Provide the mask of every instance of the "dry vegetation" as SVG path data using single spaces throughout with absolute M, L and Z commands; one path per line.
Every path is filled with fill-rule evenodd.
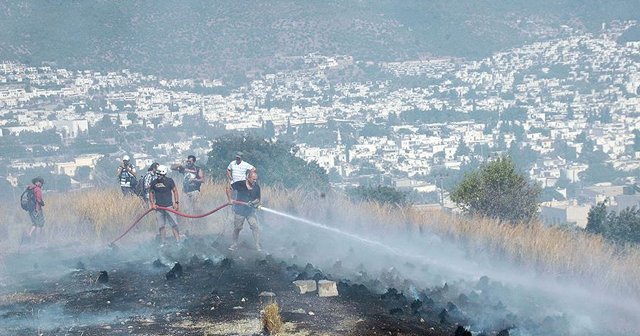
M 563 278 L 577 277 L 592 280 L 605 287 L 617 289 L 625 293 L 637 293 L 640 289 L 640 248 L 636 246 L 618 247 L 605 240 L 600 236 L 579 232 L 573 232 L 536 223 L 528 225 L 514 225 L 484 218 L 471 218 L 434 210 L 422 210 L 418 208 L 404 208 L 400 209 L 390 206 L 372 203 L 353 204 L 343 195 L 336 193 L 325 196 L 297 190 L 292 192 L 276 188 L 267 192 L 270 207 L 328 223 L 340 222 L 354 233 L 373 226 L 384 233 L 397 233 L 400 229 L 419 234 L 433 233 L 452 241 L 458 242 L 473 253 L 483 253 L 507 259 L 514 264 L 534 269 L 540 272 Z
M 515 225 L 479 218 L 469 218 L 437 211 L 428 211 L 412 208 L 401 209 L 372 203 L 353 204 L 343 195 L 338 193 L 322 194 L 305 190 L 286 191 L 281 188 L 274 187 L 263 190 L 263 202 L 269 207 L 333 225 L 338 222 L 354 233 L 373 226 L 383 233 L 396 233 L 403 230 L 418 234 L 432 233 L 460 243 L 472 252 L 485 253 L 505 258 L 516 264 L 559 277 L 581 277 L 594 280 L 604 286 L 630 293 L 640 293 L 640 249 L 636 247 L 616 247 L 598 236 L 546 227 L 538 223 L 530 225 Z M 126 229 L 135 217 L 145 210 L 144 204 L 136 198 L 125 199 L 117 188 L 107 190 L 94 189 L 64 194 L 46 194 L 46 217 L 45 236 L 48 241 L 69 240 L 92 242 L 108 242 Z M 18 247 L 20 236 L 30 226 L 28 217 L 25 212 L 2 209 L 0 214 L 7 225 L 7 239 L 2 242 L 4 251 L 10 251 Z M 203 187 L 199 207 L 204 212 L 226 202 L 222 184 L 208 183 Z M 219 231 L 229 220 L 229 210 L 224 211 L 188 227 L 199 233 Z M 153 216 L 147 216 L 130 235 L 155 233 Z M 197 212 L 187 208 L 182 208 L 189 213 Z
M 283 322 L 281 318 L 279 305 L 275 302 L 265 305 L 262 316 L 263 328 L 267 331 L 269 335 L 277 335 L 281 330 L 283 326 Z

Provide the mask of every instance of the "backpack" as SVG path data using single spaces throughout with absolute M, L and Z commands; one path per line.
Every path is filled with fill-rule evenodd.
M 134 193 L 140 197 L 144 197 L 150 187 L 150 184 L 156 176 L 153 173 L 148 171 L 145 175 L 144 175 L 138 180 L 137 181 L 134 189 Z
M 120 185 L 124 187 L 125 186 L 135 189 L 137 184 L 137 180 L 135 176 L 126 171 L 123 170 L 120 174 L 119 178 L 120 182 Z
M 20 204 L 22 209 L 29 212 L 35 210 L 36 206 L 35 194 L 32 188 L 26 188 L 24 192 L 21 194 L 20 199 Z
M 141 181 L 136 181 L 134 186 L 132 182 L 132 187 L 135 195 L 142 197 L 143 197 L 145 193 L 145 188 L 141 178 Z
M 185 192 L 200 191 L 201 182 L 194 180 L 199 176 L 200 172 L 200 169 L 202 169 L 198 166 L 195 166 L 196 173 L 194 174 L 190 173 L 186 173 L 184 174 L 183 185 L 183 189 Z

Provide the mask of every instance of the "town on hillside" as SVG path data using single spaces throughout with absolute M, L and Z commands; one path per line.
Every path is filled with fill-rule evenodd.
M 293 142 L 299 147 L 296 156 L 324 167 L 333 185 L 342 189 L 357 185 L 388 186 L 409 192 L 415 204 L 453 209 L 448 193 L 466 172 L 499 155 L 509 155 L 520 169 L 543 188 L 540 216 L 547 223 L 586 226 L 589 208 L 606 199 L 613 210 L 640 204 L 637 175 L 640 170 L 640 41 L 620 42 L 619 36 L 638 21 L 608 22 L 599 33 L 588 33 L 565 26 L 561 37 L 501 51 L 483 59 L 437 58 L 392 62 L 359 60 L 349 55 L 308 54 L 291 60 L 297 66 L 287 71 L 250 73 L 244 85 L 231 86 L 220 79 L 165 78 L 126 70 L 110 72 L 65 69 L 53 63 L 33 66 L 7 61 L 0 63 L 0 160 L 5 168 L 0 174 L 2 188 L 23 188 L 34 172 L 45 171 L 55 177 L 48 186 L 61 191 L 88 187 L 109 179 L 116 183 L 111 165 L 127 152 L 141 171 L 156 161 L 173 162 L 193 153 L 204 161 L 214 138 L 236 132 L 254 133 L 267 138 Z

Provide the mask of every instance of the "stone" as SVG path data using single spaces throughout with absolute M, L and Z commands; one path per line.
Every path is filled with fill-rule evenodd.
M 98 283 L 104 284 L 109 282 L 109 277 L 107 271 L 101 271 L 97 280 Z
M 318 283 L 318 293 L 320 297 L 331 297 L 338 296 L 339 294 L 337 288 L 336 282 L 335 281 L 325 280 L 319 280 Z
M 266 291 L 262 291 L 258 296 L 261 304 L 267 304 L 275 302 L 276 295 L 275 293 Z
M 317 285 L 315 280 L 295 280 L 297 281 L 293 281 L 293 284 L 297 286 L 298 289 L 300 294 L 303 294 L 311 292 L 315 292 L 317 289 Z
M 183 274 L 183 269 L 180 263 L 178 262 L 176 262 L 171 270 L 172 271 L 176 274 L 177 277 L 181 277 Z
M 275 293 L 271 292 L 264 291 L 262 292 L 257 296 L 262 297 L 275 297 L 276 295 Z

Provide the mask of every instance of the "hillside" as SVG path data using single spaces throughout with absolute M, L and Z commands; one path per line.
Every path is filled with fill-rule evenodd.
M 69 68 L 106 70 L 128 68 L 142 72 L 171 76 L 235 78 L 251 70 L 273 70 L 302 66 L 296 57 L 314 52 L 329 55 L 342 54 L 365 60 L 391 60 L 414 59 L 431 55 L 440 56 L 473 57 L 485 56 L 497 50 L 560 35 L 562 23 L 578 29 L 599 29 L 601 23 L 617 19 L 637 19 L 638 1 L 563 0 L 543 5 L 522 0 L 505 2 L 495 1 L 385 1 L 361 2 L 357 1 L 299 2 L 283 0 L 251 2 L 224 1 L 212 2 L 203 0 L 114 2 L 94 1 L 13 1 L 0 3 L 0 59 L 36 64 L 47 61 Z
M 506 329 L 514 335 L 625 335 L 638 333 L 635 319 L 640 309 L 637 295 L 640 249 L 615 247 L 595 236 L 536 225 L 507 225 L 487 220 L 466 218 L 408 208 L 401 209 L 367 203 L 356 204 L 335 193 L 316 195 L 298 190 L 264 188 L 264 206 L 304 219 L 295 221 L 266 211 L 259 212 L 265 254 L 256 253 L 248 227 L 241 232 L 241 249 L 229 252 L 231 213 L 223 210 L 203 220 L 188 221 L 180 225 L 187 238 L 182 245 L 157 246 L 152 240 L 156 229 L 152 217 L 144 220 L 111 249 L 106 245 L 123 232 L 143 210 L 142 203 L 127 201 L 116 189 L 97 189 L 47 196 L 45 239 L 32 245 L 19 240 L 29 218 L 22 212 L 11 215 L 6 208 L 0 213 L 8 225 L 0 240 L 0 320 L 10 328 L 30 334 L 38 330 L 53 334 L 75 333 L 108 334 L 112 331 L 146 334 L 167 333 L 188 335 L 237 327 L 249 321 L 253 332 L 239 333 L 250 336 L 259 332 L 260 291 L 274 291 L 292 330 L 333 335 L 357 335 L 390 332 L 394 335 L 451 335 L 458 325 L 468 326 L 476 334 L 494 335 Z M 329 279 L 338 282 L 340 297 L 327 299 L 296 294 L 293 279 Z M 207 184 L 203 190 L 204 208 L 211 209 L 224 202 L 221 185 Z M 184 277 L 169 279 L 167 274 L 176 261 L 184 267 Z M 109 271 L 109 284 L 96 283 L 100 270 Z

